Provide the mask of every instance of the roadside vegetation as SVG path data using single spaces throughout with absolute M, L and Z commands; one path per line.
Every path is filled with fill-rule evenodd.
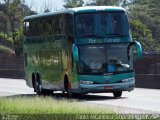
M 80 102 L 77 102 L 77 100 L 71 99 L 72 100 L 62 99 L 53 99 L 53 97 L 45 96 L 44 97 L 34 96 L 28 97 L 30 96 L 25 96 L 27 97 L 1 97 L 0 100 L 0 115 L 14 115 L 14 117 L 18 116 L 18 119 L 30 119 L 28 120 L 33 119 L 44 120 L 49 119 L 49 120 L 54 118 L 58 119 L 67 120 L 67 116 L 69 118 L 75 118 L 72 120 L 75 120 L 77 114 L 78 115 L 83 114 L 87 115 L 92 114 L 114 114 L 114 112 L 110 110 L 98 107 L 98 105 L 96 106 L 90 106 Z
M 136 120 L 137 117 L 142 119 L 145 120 L 154 120 L 153 116 L 149 116 L 149 114 L 147 117 L 130 115 L 129 114 L 123 115 L 118 114 L 106 107 L 103 107 L 99 105 L 88 105 L 79 101 L 75 99 L 68 99 L 60 98 L 54 99 L 53 97 L 49 96 L 38 96 L 34 95 L 36 96 L 22 96 L 14 97 L 16 96 L 8 97 L 0 97 L 0 118 L 7 120 L 12 118 L 14 120 L 54 120 L 71 120 L 82 119 L 89 120 L 93 119 L 98 120 L 96 119 L 121 120 L 123 119 L 128 120 Z
M 59 99 L 54 99 L 51 97 L 40 97 L 36 96 L 32 97 L 25 96 L 27 97 L 4 97 L 0 98 L 0 106 L 1 104 L 0 111 L 1 113 L 16 114 L 49 114 L 53 113 L 62 114 L 99 114 L 103 114 L 114 113 L 110 111 L 112 110 L 98 109 L 96 108 L 99 106 L 95 106 L 91 107 L 87 105 L 83 104 L 82 104 L 76 100 L 72 99 L 71 100 Z

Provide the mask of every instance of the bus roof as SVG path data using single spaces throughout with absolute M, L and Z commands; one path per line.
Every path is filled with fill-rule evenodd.
M 82 7 L 72 8 L 73 11 L 77 13 L 82 12 L 91 12 L 104 11 L 125 11 L 125 9 L 121 7 L 111 6 L 85 6 L 87 7 Z
M 23 19 L 26 20 L 37 18 L 48 16 L 51 16 L 57 14 L 67 13 L 71 14 L 78 13 L 87 13 L 91 12 L 104 11 L 125 11 L 125 9 L 121 7 L 111 6 L 88 6 L 84 7 L 81 7 L 71 8 L 59 11 L 45 13 L 39 14 L 28 16 L 27 16 Z

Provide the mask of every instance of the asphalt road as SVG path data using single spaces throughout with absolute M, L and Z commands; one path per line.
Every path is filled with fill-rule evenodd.
M 110 109 L 116 111 L 114 112 L 123 113 L 135 113 L 133 114 L 145 113 L 160 114 L 160 90 L 155 89 L 151 89 L 135 88 L 135 90 L 131 92 L 123 92 L 123 93 L 122 97 L 118 99 L 114 99 L 113 95 L 111 93 L 91 94 L 83 95 L 75 99 L 78 99 L 78 102 L 81 102 L 85 104 L 92 105 L 96 105 L 99 107 L 105 107 L 106 109 Z M 32 88 L 27 87 L 25 81 L 21 79 L 8 79 L 0 78 L 0 95 L 1 97 L 5 96 L 24 95 L 35 95 Z M 60 94 L 59 92 L 54 95 L 53 94 L 53 99 L 57 99 L 57 97 L 66 97 L 62 94 Z

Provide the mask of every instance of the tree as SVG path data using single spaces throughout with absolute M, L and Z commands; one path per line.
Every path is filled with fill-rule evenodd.
M 22 48 L 23 42 L 23 32 L 22 25 L 20 28 L 15 30 L 14 35 L 15 33 L 15 49 L 16 47 L 15 52 L 16 54 L 18 57 L 23 50 L 23 46 Z
M 23 35 L 22 37 L 23 24 L 23 20 L 24 16 L 29 15 L 34 13 L 29 9 L 29 8 L 24 2 L 23 0 L 3 0 L 4 3 L 2 4 L 0 4 L 0 21 L 1 19 L 0 28 L 1 28 L 0 30 L 5 34 L 3 35 L 7 34 L 7 36 L 11 37 L 13 41 L 13 47 L 17 56 L 19 56 L 22 51 L 22 41 Z
M 149 47 L 143 47 L 147 50 L 154 51 L 160 51 L 160 19 L 160 15 L 159 17 L 160 11 L 160 1 L 158 0 L 138 0 L 134 1 L 134 4 L 127 5 L 129 6 L 129 11 L 128 11 L 130 18 L 131 23 L 133 28 L 135 21 L 139 21 L 138 22 L 143 24 L 143 26 L 145 26 L 142 31 L 145 32 L 146 28 L 150 31 L 151 36 L 150 39 L 146 38 L 142 33 L 140 35 L 139 33 L 139 38 L 141 38 L 142 39 L 143 43 L 143 46 L 151 46 Z M 137 34 L 138 30 L 138 28 L 137 31 L 134 32 Z M 145 38 L 145 41 L 143 41 L 144 40 Z
M 3 11 L 4 14 L 8 21 L 8 22 L 10 29 L 9 28 L 13 42 L 14 47 L 15 51 L 15 53 L 18 57 L 20 54 L 21 53 L 16 51 L 19 51 L 17 47 L 17 42 L 18 40 L 16 38 L 16 31 L 20 29 L 22 25 L 23 15 L 22 17 L 23 13 L 21 12 L 23 12 L 21 8 L 20 7 L 23 1 L 19 0 L 4 0 L 5 4 L 4 3 L 5 9 Z
M 82 0 L 64 0 L 65 4 L 63 6 L 66 8 L 70 8 L 79 7 L 83 5 L 84 3 L 84 1 Z
M 3 12 L 0 12 L 0 22 L 1 20 L 0 25 L 0 31 L 3 32 L 4 38 L 6 36 L 7 32 L 8 28 L 7 30 L 8 26 L 7 19 Z
M 142 45 L 143 50 L 146 51 L 158 51 L 160 50 L 158 46 L 158 44 L 153 38 L 151 30 L 144 24 L 138 20 L 131 20 L 130 23 L 131 28 L 133 37 L 134 38 L 139 41 L 140 41 L 140 42 Z

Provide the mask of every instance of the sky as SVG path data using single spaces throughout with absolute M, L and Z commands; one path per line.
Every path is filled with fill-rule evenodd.
M 37 13 L 40 13 L 44 11 L 46 5 L 46 7 L 47 7 L 52 11 L 64 9 L 63 4 L 64 4 L 63 0 L 25 0 L 25 2 L 32 10 L 37 11 L 39 12 Z
M 36 11 L 39 13 L 45 12 L 44 11 L 46 5 L 48 9 L 49 8 L 51 11 L 55 11 L 59 10 L 64 9 L 63 4 L 64 4 L 64 0 L 25 0 L 25 2 L 29 7 L 30 8 L 35 11 Z M 2 4 L 4 0 L 0 0 L 0 1 Z M 90 0 L 84 0 L 85 2 Z
M 52 12 L 53 11 L 64 9 L 63 5 L 64 3 L 65 5 L 64 0 L 25 0 L 26 4 L 30 7 L 31 7 L 32 10 L 37 11 L 39 12 L 37 13 L 40 13 L 44 11 L 45 6 L 48 6 Z M 84 0 L 84 2 L 90 1 L 88 0 Z
M 63 0 L 25 0 L 25 2 L 29 7 L 30 8 L 33 10 L 39 12 L 37 13 L 42 13 L 44 10 L 46 5 L 47 7 L 48 8 L 52 11 L 64 9 L 63 4 L 64 4 Z M 5 0 L 0 0 L 1 3 L 5 3 L 3 1 Z

